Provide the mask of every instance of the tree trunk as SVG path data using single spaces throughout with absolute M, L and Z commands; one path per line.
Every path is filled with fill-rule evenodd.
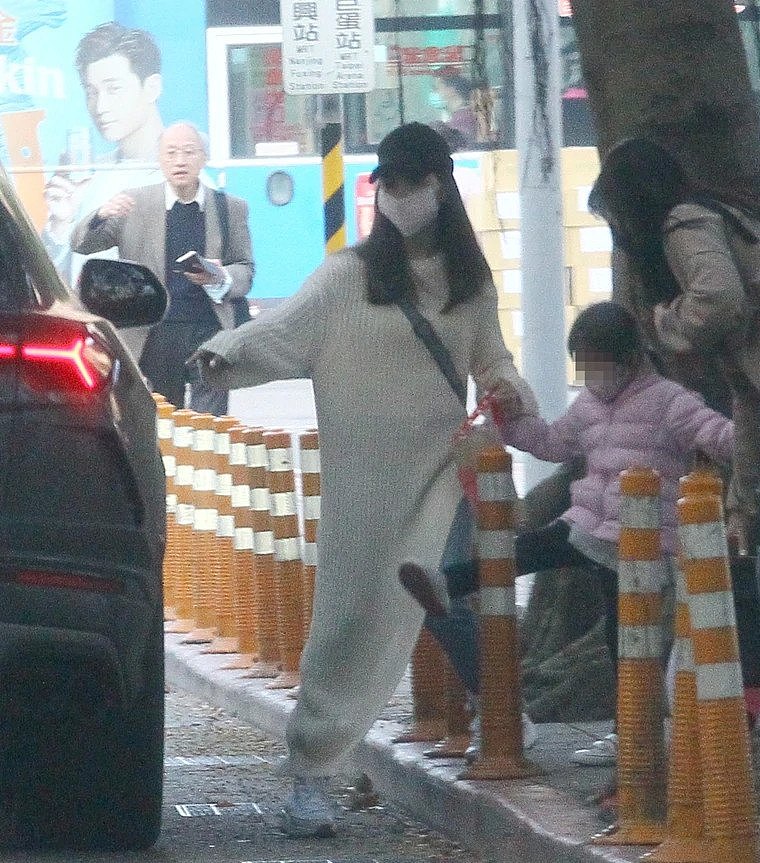
M 745 54 L 733 3 L 722 0 L 573 0 L 572 7 L 582 66 L 597 129 L 600 155 L 622 138 L 645 135 L 662 141 L 679 156 L 687 172 L 705 189 L 726 200 L 757 200 L 760 195 L 760 128 L 756 98 L 752 92 Z

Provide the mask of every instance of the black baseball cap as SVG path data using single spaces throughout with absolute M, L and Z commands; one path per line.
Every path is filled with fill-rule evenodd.
M 389 178 L 395 174 L 415 183 L 431 173 L 441 176 L 451 175 L 453 171 L 453 163 L 449 147 L 443 137 L 429 126 L 418 122 L 412 122 L 396 128 L 383 138 L 377 149 L 378 165 L 370 175 L 370 180 L 373 184 L 379 178 Z

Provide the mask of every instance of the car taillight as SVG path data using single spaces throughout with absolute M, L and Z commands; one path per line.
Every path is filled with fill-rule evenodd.
M 27 324 L 18 334 L 16 343 L 9 341 L 0 342 L 0 363 L 13 362 L 17 364 L 22 385 L 35 392 L 87 393 L 101 389 L 110 379 L 114 361 L 110 353 L 81 323 L 42 318 Z
M 30 343 L 21 346 L 21 360 L 27 364 L 37 364 L 48 378 L 54 378 L 64 385 L 69 382 L 88 390 L 94 390 L 108 378 L 112 362 L 105 352 L 97 348 L 92 337 L 76 339 L 67 345 L 59 346 Z

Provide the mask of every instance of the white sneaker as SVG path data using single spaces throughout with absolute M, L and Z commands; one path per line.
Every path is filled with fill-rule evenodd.
M 465 760 L 469 764 L 473 763 L 478 757 L 480 752 L 482 737 L 481 724 L 479 715 L 475 715 L 470 724 L 470 733 L 471 737 L 469 745 L 465 751 L 464 756 Z M 526 750 L 534 746 L 538 738 L 538 731 L 536 726 L 525 712 L 521 714 L 522 725 L 523 749 Z
M 618 735 L 615 733 L 611 733 L 594 742 L 590 747 L 577 750 L 570 756 L 570 761 L 575 764 L 587 766 L 611 766 L 616 764 L 618 751 Z
M 332 802 L 327 793 L 329 777 L 295 777 L 293 785 L 293 790 L 280 815 L 280 826 L 284 833 L 291 838 L 326 838 L 336 835 L 335 813 Z
M 537 741 L 539 736 L 537 727 L 526 713 L 522 713 L 522 723 L 523 749 L 527 750 L 533 747 Z

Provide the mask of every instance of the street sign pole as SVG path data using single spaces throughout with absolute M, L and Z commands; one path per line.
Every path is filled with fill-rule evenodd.
M 344 190 L 345 186 L 340 97 L 335 94 L 320 96 L 320 135 L 322 166 L 324 224 L 325 249 L 328 254 L 345 247 L 346 243 L 345 198 Z
M 343 153 L 340 94 L 367 92 L 374 88 L 374 14 L 372 0 L 281 0 L 283 82 L 286 93 L 297 95 L 316 95 L 320 97 L 320 136 L 323 173 L 323 198 L 326 252 L 330 253 L 344 247 L 346 242 Z

